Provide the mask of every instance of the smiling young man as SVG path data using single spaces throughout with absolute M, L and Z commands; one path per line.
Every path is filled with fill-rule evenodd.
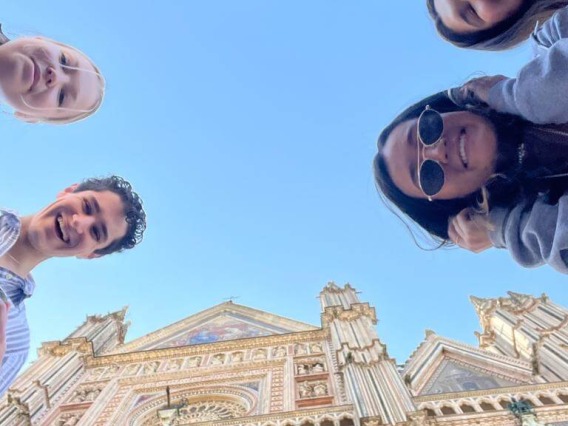
M 141 200 L 128 182 L 116 175 L 105 178 L 92 179 L 70 186 L 58 194 L 55 201 L 37 213 L 29 216 L 19 217 L 8 211 L 0 210 L 0 300 L 0 355 L 2 362 L 0 373 L 0 396 L 6 391 L 15 378 L 28 355 L 30 342 L 24 300 L 32 295 L 35 285 L 30 273 L 38 264 L 55 257 L 75 257 L 90 259 L 132 248 L 141 241 L 146 225 L 146 217 Z

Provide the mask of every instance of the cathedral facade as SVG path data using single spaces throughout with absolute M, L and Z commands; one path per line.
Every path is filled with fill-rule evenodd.
M 91 316 L 65 340 L 42 343 L 37 360 L 21 374 L 0 402 L 0 425 L 111 425 L 304 426 L 557 425 L 568 425 L 568 310 L 550 301 L 546 295 L 536 297 L 509 292 L 508 297 L 493 299 L 470 298 L 480 319 L 479 346 L 474 347 L 429 332 L 404 365 L 398 365 L 377 336 L 375 308 L 359 300 L 355 290 L 348 284 L 343 287 L 330 283 L 320 292 L 322 324 L 318 327 L 229 302 L 221 304 L 137 339 L 126 343 L 126 309 L 103 316 Z

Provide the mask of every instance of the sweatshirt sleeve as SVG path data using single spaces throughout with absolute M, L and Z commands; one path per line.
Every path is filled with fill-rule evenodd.
M 554 14 L 532 37 L 539 54 L 521 69 L 516 77 L 503 80 L 490 89 L 488 102 L 489 106 L 497 111 L 511 113 L 522 117 L 531 122 L 542 124 L 568 122 L 568 58 L 568 7 L 564 7 Z
M 495 208 L 490 211 L 490 221 L 494 226 L 494 230 L 490 232 L 490 237 L 495 247 L 508 249 L 515 261 L 526 267 L 533 267 L 548 264 L 558 271 L 568 275 L 568 191 L 560 198 L 556 204 L 551 204 L 546 201 L 545 196 L 541 196 L 533 203 L 523 203 L 515 206 L 511 209 L 501 208 Z

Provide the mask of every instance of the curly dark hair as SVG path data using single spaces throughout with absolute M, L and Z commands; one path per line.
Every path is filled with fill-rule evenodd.
M 139 195 L 133 191 L 131 184 L 120 176 L 113 175 L 108 177 L 98 178 L 90 178 L 85 180 L 78 185 L 74 192 L 91 191 L 99 192 L 106 191 L 110 191 L 118 195 L 121 199 L 123 203 L 125 219 L 128 224 L 127 232 L 123 238 L 114 241 L 104 248 L 96 250 L 95 253 L 99 255 L 105 255 L 133 248 L 142 241 L 144 232 L 146 228 L 146 214 L 143 208 L 143 204 Z

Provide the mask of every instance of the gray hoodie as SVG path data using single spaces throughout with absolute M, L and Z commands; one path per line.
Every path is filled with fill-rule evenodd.
M 507 79 L 498 83 L 490 90 L 488 103 L 493 109 L 517 115 L 535 123 L 568 123 L 568 6 L 556 12 L 543 26 L 536 30 L 532 37 L 536 57 L 520 70 L 516 78 Z M 550 204 L 544 195 L 540 196 L 532 203 L 521 203 L 511 208 L 491 208 L 489 218 L 495 229 L 489 234 L 495 247 L 507 248 L 516 261 L 526 267 L 535 267 L 546 263 L 562 273 L 568 273 L 568 191 L 554 204 Z

